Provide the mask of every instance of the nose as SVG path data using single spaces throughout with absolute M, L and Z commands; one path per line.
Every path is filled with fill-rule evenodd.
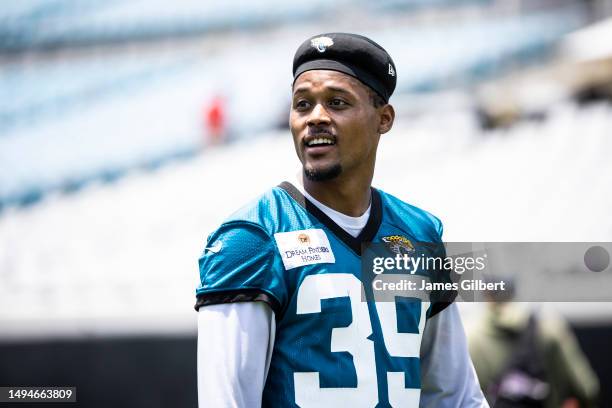
M 308 125 L 317 126 L 315 125 L 329 124 L 331 121 L 328 112 L 322 104 L 316 104 L 313 109 L 312 109 L 308 118 Z

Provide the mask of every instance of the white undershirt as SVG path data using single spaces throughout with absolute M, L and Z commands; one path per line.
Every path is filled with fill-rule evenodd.
M 357 237 L 366 225 L 368 221 L 371 209 L 371 202 L 370 204 L 365 212 L 361 216 L 355 217 L 349 216 L 335 210 L 318 201 L 313 197 L 298 183 L 295 183 L 297 187 L 305 197 L 337 224 L 339 226 L 352 236 Z

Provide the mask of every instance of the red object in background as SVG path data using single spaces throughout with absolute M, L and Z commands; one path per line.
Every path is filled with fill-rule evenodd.
M 223 143 L 225 136 L 225 122 L 226 120 L 224 99 L 217 95 L 205 108 L 204 114 L 206 130 L 210 143 L 215 144 Z

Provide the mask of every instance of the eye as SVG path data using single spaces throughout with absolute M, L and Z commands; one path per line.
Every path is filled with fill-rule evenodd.
M 293 106 L 294 108 L 295 109 L 301 111 L 305 110 L 309 108 L 310 104 L 307 100 L 303 99 L 301 99 L 296 101 L 295 101 Z
M 348 105 L 348 103 L 342 99 L 340 98 L 332 98 L 329 103 L 330 106 L 339 107 L 343 107 Z

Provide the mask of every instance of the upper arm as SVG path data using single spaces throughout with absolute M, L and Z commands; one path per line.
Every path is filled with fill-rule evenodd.
M 266 303 L 278 316 L 287 297 L 282 273 L 283 269 L 279 258 L 274 240 L 258 225 L 247 222 L 230 222 L 223 225 L 209 237 L 206 248 L 199 260 L 200 283 L 196 291 L 197 300 L 196 309 L 202 306 L 218 304 L 252 301 L 260 301 Z
M 261 400 L 274 343 L 275 325 L 274 313 L 264 302 L 247 302 L 243 303 L 220 304 L 200 307 L 198 315 L 198 395 L 200 407 L 232 406 L 237 407 L 257 407 L 261 405 Z
M 469 354 L 465 335 L 458 310 L 457 305 L 453 303 L 439 313 L 428 320 L 424 330 L 421 348 L 421 370 L 422 390 L 420 407 L 487 407 L 488 405 L 481 391 Z

